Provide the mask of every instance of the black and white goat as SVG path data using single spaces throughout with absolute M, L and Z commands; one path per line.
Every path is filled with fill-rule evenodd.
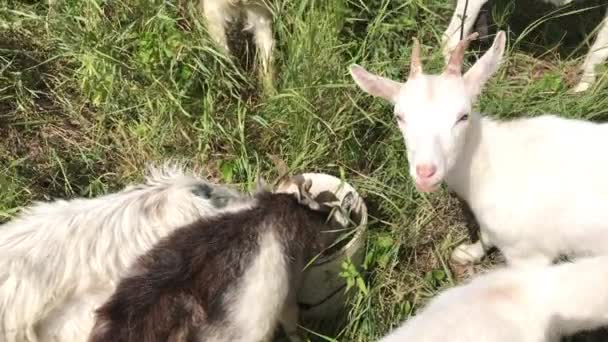
M 298 310 L 296 296 L 306 263 L 327 245 L 322 231 L 334 225 L 334 221 L 327 221 L 331 206 L 317 202 L 307 193 L 311 184 L 300 179 L 295 193 L 272 193 L 265 190 L 258 192 L 250 209 L 198 221 L 176 231 L 142 256 L 134 266 L 130 276 L 122 280 L 110 300 L 97 310 L 97 319 L 89 341 L 98 342 L 208 341 L 253 342 L 270 340 L 279 321 L 292 342 L 301 340 L 297 332 Z

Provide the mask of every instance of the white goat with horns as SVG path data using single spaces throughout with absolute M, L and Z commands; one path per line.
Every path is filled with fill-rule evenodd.
M 229 188 L 208 183 L 185 172 L 179 168 L 168 165 L 160 169 L 152 169 L 145 183 L 127 188 L 119 192 L 91 199 L 60 200 L 49 203 L 38 203 L 24 210 L 18 218 L 0 226 L 0 341 L 5 342 L 85 342 L 94 323 L 94 310 L 111 295 L 120 279 L 126 275 L 132 263 L 162 238 L 179 228 L 202 217 L 210 217 L 222 212 L 233 212 L 249 208 L 254 200 Z
M 451 53 L 459 43 L 460 39 L 461 25 L 465 36 L 470 33 L 483 5 L 487 3 L 489 0 L 457 0 L 456 8 L 448 27 L 442 37 L 443 49 L 443 53 L 447 61 Z M 575 86 L 574 91 L 579 92 L 587 90 L 595 81 L 597 77 L 596 68 L 608 58 L 608 11 L 606 16 L 600 25 L 595 41 L 592 45 L 581 68 L 582 76 L 578 84 Z M 547 3 L 550 3 L 556 6 L 561 6 L 573 2 L 573 0 L 541 0 Z M 463 20 L 462 16 L 464 12 L 467 1 L 466 12 Z
M 459 245 L 451 256 L 455 262 L 468 263 L 480 261 L 491 246 L 499 247 L 510 265 L 547 265 L 561 255 L 575 256 L 604 254 L 608 252 L 608 156 L 605 152 L 608 141 L 608 125 L 547 115 L 502 122 L 471 111 L 472 105 L 485 83 L 497 69 L 504 53 L 506 39 L 504 31 L 499 31 L 491 47 L 462 77 L 463 54 L 474 34 L 459 43 L 452 54 L 445 70 L 440 76 L 423 74 L 418 41 L 414 42 L 409 79 L 404 84 L 375 75 L 356 65 L 350 68 L 352 76 L 361 89 L 372 95 L 381 97 L 392 102 L 399 127 L 405 139 L 409 163 L 409 171 L 420 191 L 428 192 L 436 190 L 442 180 L 468 203 L 480 225 L 480 242 Z

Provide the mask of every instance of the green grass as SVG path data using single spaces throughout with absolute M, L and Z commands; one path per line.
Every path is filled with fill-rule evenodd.
M 453 5 L 445 0 L 276 0 L 276 31 L 277 95 L 260 93 L 250 43 L 237 45 L 238 59 L 221 55 L 213 47 L 190 1 L 128 0 L 58 0 L 50 7 L 37 1 L 0 0 L 0 221 L 9 220 L 19 208 L 36 200 L 78 196 L 95 196 L 120 189 L 127 183 L 141 180 L 144 165 L 169 158 L 183 159 L 215 181 L 238 183 L 245 191 L 259 174 L 271 179 L 277 175 L 268 154 L 279 156 L 295 171 L 320 171 L 338 175 L 343 172 L 364 196 L 372 214 L 365 266 L 361 273 L 365 286 L 352 287 L 355 297 L 345 326 L 329 335 L 339 341 L 373 341 L 413 313 L 433 295 L 455 282 L 447 263 L 450 250 L 466 237 L 466 224 L 457 202 L 446 190 L 430 195 L 417 194 L 408 177 L 404 143 L 393 121 L 390 106 L 355 89 L 346 69 L 354 61 L 388 77 L 403 78 L 407 73 L 412 35 L 422 40 L 427 72 L 439 72 L 443 62 L 438 50 L 440 34 L 447 25 Z M 596 87 L 582 95 L 569 93 L 574 74 L 590 43 L 584 40 L 601 18 L 604 11 L 585 11 L 586 21 L 574 20 L 570 13 L 584 7 L 556 9 L 534 4 L 535 12 L 526 7 L 527 0 L 499 1 L 493 13 L 497 28 L 509 31 L 508 59 L 480 97 L 478 108 L 497 117 L 510 118 L 553 112 L 563 116 L 599 120 L 608 120 L 608 73 L 604 73 Z M 583 6 L 595 6 L 602 1 L 589 1 Z M 473 46 L 483 51 L 484 41 Z M 473 50 L 469 63 L 479 55 Z

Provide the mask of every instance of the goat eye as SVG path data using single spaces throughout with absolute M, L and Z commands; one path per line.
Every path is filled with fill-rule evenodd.
M 465 115 L 460 116 L 457 122 L 457 123 L 466 121 L 467 119 L 468 121 L 469 115 L 467 114 L 463 114 Z

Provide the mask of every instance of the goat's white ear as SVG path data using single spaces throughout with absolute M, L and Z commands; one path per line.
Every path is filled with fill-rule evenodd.
M 503 58 L 506 41 L 506 36 L 504 31 L 499 31 L 494 40 L 493 44 L 490 48 L 464 75 L 465 84 L 471 97 L 473 98 L 477 96 L 487 81 L 497 70 Z
M 352 64 L 349 69 L 352 77 L 356 84 L 364 91 L 370 95 L 380 97 L 392 103 L 395 103 L 402 84 L 398 82 L 379 76 L 369 72 L 362 67 L 356 64 Z

